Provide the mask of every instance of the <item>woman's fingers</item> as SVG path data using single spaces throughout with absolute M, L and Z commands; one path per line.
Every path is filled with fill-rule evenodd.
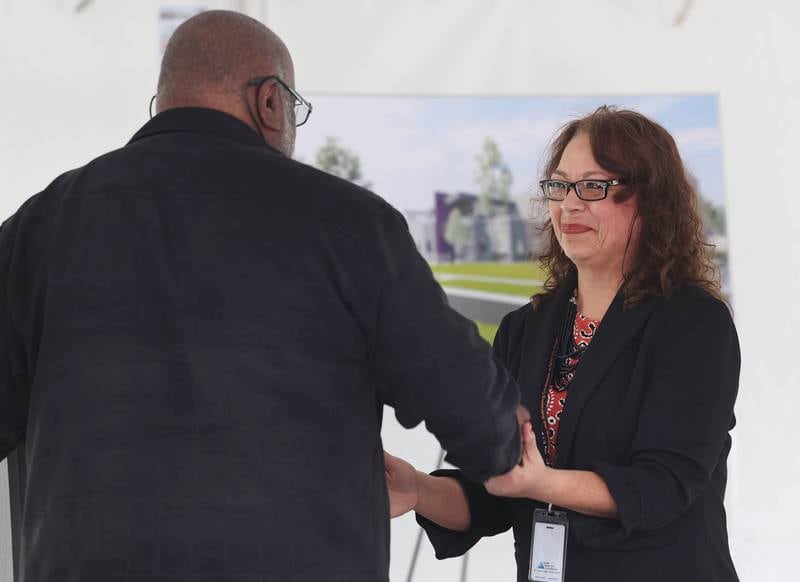
M 532 424 L 528 421 L 523 428 L 523 439 L 526 444 L 535 444 L 535 440 L 534 435 Z
M 523 453 L 520 465 L 524 465 L 525 461 L 532 459 L 532 448 L 536 448 L 536 444 L 531 423 L 527 422 L 522 426 L 521 436 L 523 447 Z

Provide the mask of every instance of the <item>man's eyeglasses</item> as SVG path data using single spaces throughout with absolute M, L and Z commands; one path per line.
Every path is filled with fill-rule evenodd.
M 612 186 L 622 185 L 626 182 L 622 179 L 606 180 L 581 180 L 574 182 L 570 182 L 559 180 L 550 179 L 540 181 L 539 184 L 544 195 L 548 200 L 555 201 L 563 201 L 567 196 L 570 189 L 574 189 L 579 199 L 586 201 L 597 201 L 607 198 L 608 188 Z
M 253 78 L 247 82 L 246 86 L 251 86 L 260 87 L 264 82 L 271 81 L 275 81 L 283 87 L 294 97 L 295 119 L 295 125 L 298 127 L 306 123 L 311 113 L 312 109 L 311 103 L 306 100 L 296 91 L 292 88 L 279 77 L 274 75 Z
M 294 105 L 295 111 L 295 125 L 298 127 L 307 122 L 312 110 L 312 105 L 281 79 L 277 76 L 271 75 L 256 78 L 247 82 L 246 86 L 254 86 L 258 87 L 266 81 L 274 80 L 286 89 L 293 97 L 295 101 Z M 151 120 L 154 115 L 153 108 L 158 95 L 154 93 L 149 103 L 149 115 Z

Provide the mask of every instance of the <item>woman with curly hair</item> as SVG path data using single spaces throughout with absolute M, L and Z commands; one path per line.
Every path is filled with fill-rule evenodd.
M 728 546 L 724 499 L 740 363 L 737 331 L 724 301 L 699 212 L 697 196 L 672 137 L 665 129 L 637 112 L 603 107 L 564 126 L 552 144 L 541 189 L 549 211 L 539 258 L 548 276 L 542 293 L 502 320 L 494 344 L 495 355 L 517 379 L 532 419 L 521 430 L 525 449 L 521 464 L 507 474 L 476 485 L 454 470 L 420 473 L 404 461 L 386 453 L 387 479 L 393 517 L 414 509 L 439 558 L 462 555 L 480 539 L 513 528 L 519 581 L 560 579 L 558 556 L 546 565 L 541 558 L 547 521 L 563 527 L 549 530 L 565 537 L 563 574 L 568 581 L 737 581 Z

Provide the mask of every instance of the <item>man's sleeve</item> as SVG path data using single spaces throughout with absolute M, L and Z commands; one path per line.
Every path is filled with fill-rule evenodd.
M 417 523 L 424 529 L 434 549 L 437 559 L 443 559 L 462 556 L 482 538 L 499 534 L 509 530 L 512 526 L 513 508 L 514 499 L 495 496 L 488 493 L 483 484 L 468 481 L 460 471 L 444 469 L 435 471 L 431 475 L 442 477 L 449 477 L 457 480 L 464 491 L 469 508 L 470 522 L 468 530 L 462 532 L 450 530 L 439 525 L 419 514 L 416 514 Z M 507 363 L 508 353 L 510 313 L 504 317 L 498 328 L 493 345 L 493 353 L 500 362 Z
M 17 445 L 23 437 L 27 420 L 27 392 L 22 384 L 21 366 L 19 360 L 19 341 L 13 326 L 9 296 L 14 227 L 7 222 L 0 227 L 0 460 L 4 459 Z
M 331 231 L 349 288 L 350 308 L 368 339 L 373 372 L 381 400 L 394 408 L 397 420 L 408 429 L 423 421 L 447 452 L 447 461 L 461 468 L 465 476 L 477 482 L 508 471 L 520 460 L 520 440 L 515 411 L 520 398 L 516 383 L 494 357 L 488 344 L 481 339 L 474 324 L 449 307 L 445 294 L 435 280 L 428 265 L 418 253 L 402 216 L 387 206 L 374 215 L 355 237 Z

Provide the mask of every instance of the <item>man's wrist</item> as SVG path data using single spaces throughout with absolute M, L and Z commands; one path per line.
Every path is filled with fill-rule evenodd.
M 424 515 L 425 504 L 427 499 L 429 480 L 435 478 L 428 474 L 418 470 L 416 470 L 415 475 L 417 498 L 416 504 L 412 509 L 418 513 Z

